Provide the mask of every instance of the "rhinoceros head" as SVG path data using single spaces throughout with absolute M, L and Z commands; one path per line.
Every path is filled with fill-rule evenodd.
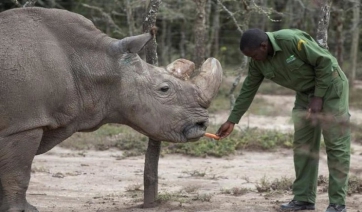
M 193 62 L 183 59 L 177 60 L 165 67 L 159 67 L 148 64 L 139 57 L 137 53 L 152 37 L 149 33 L 141 35 L 125 38 L 112 44 L 112 50 L 118 54 L 118 68 L 122 74 L 120 85 L 118 89 L 120 98 L 117 107 L 122 118 L 122 124 L 126 124 L 141 133 L 155 140 L 175 142 L 185 142 L 198 140 L 204 134 L 208 124 L 208 113 L 207 109 L 210 105 L 212 99 L 217 93 L 222 80 L 222 69 L 218 60 L 213 58 L 207 59 L 204 63 L 196 76 L 191 78 L 195 70 L 195 66 Z

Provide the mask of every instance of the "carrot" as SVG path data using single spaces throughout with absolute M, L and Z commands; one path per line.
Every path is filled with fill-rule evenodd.
M 216 140 L 219 140 L 220 138 L 220 137 L 214 134 L 210 133 L 205 133 L 204 136 L 207 137 L 212 138 Z

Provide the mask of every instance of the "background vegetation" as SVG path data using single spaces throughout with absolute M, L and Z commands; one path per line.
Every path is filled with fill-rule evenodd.
M 238 48 L 239 40 L 241 33 L 238 28 L 242 29 L 258 27 L 266 31 L 271 31 L 286 28 L 299 28 L 306 31 L 315 37 L 320 13 L 320 0 L 215 0 L 163 0 L 157 18 L 158 36 L 157 40 L 158 44 L 159 65 L 166 65 L 175 59 L 181 57 L 195 61 L 195 39 L 198 39 L 195 26 L 200 14 L 197 2 L 204 2 L 204 15 L 205 39 L 204 43 L 205 51 L 202 56 L 206 58 L 210 56 L 218 58 L 222 63 L 223 67 L 239 67 L 241 62 L 241 54 Z M 120 38 L 141 33 L 145 14 L 149 1 L 150 0 L 37 0 L 35 6 L 66 9 L 81 14 L 90 19 L 104 32 L 115 38 Z M 336 56 L 346 72 L 349 73 L 353 32 L 357 29 L 361 34 L 360 19 L 354 21 L 353 14 L 353 9 L 357 7 L 360 11 L 360 0 L 352 0 L 342 1 L 334 0 L 331 9 L 330 26 L 328 30 L 328 44 L 331 52 Z M 18 7 L 25 4 L 26 0 L 0 0 L 0 11 Z M 361 40 L 357 42 L 359 56 L 362 49 Z M 362 70 L 358 68 L 358 78 L 362 77 Z
M 185 58 L 194 61 L 211 57 L 219 59 L 224 69 L 225 77 L 240 77 L 247 72 L 242 65 L 243 56 L 238 49 L 240 36 L 243 30 L 249 28 L 260 28 L 266 31 L 272 31 L 287 28 L 300 28 L 315 37 L 320 13 L 320 0 L 163 0 L 157 17 L 158 37 L 157 35 L 159 65 L 164 66 L 178 58 Z M 354 15 L 361 10 L 360 0 L 350 0 L 344 1 L 332 0 L 331 17 L 328 32 L 328 45 L 330 50 L 337 58 L 342 68 L 352 81 L 353 88 L 350 93 L 351 107 L 355 109 L 361 108 L 362 104 L 359 83 L 362 77 L 361 58 L 362 45 L 361 40 L 352 38 L 361 34 L 361 20 Z M 111 37 L 120 38 L 142 33 L 142 25 L 150 0 L 37 0 L 35 6 L 65 9 L 83 15 L 93 21 L 96 26 Z M 263 151 L 274 151 L 280 148 L 292 148 L 292 134 L 275 131 L 252 128 L 247 128 L 239 131 L 235 131 L 226 139 L 219 141 L 202 138 L 199 142 L 182 144 L 162 142 L 162 154 L 175 153 L 199 157 L 221 157 L 239 153 L 244 150 Z M 106 125 L 93 133 L 78 133 L 61 144 L 62 147 L 80 150 L 94 149 L 99 150 L 106 150 L 110 148 L 117 148 L 123 151 L 122 158 L 132 156 L 142 155 L 146 152 L 148 138 L 125 126 L 113 125 Z M 231 83 L 224 82 L 210 109 L 211 114 L 230 109 L 229 96 L 232 87 Z M 271 182 L 266 179 L 261 181 L 257 187 L 258 192 L 290 191 L 293 179 L 282 179 Z M 266 94 L 293 95 L 293 92 L 267 81 L 261 86 L 259 93 Z M 256 99 L 251 108 L 254 114 L 277 116 L 279 111 L 272 110 L 266 111 L 264 100 Z M 0 0 L 0 12 L 22 6 L 28 1 L 24 0 Z M 350 182 L 350 189 L 349 194 L 362 192 L 362 182 L 359 178 L 351 177 Z M 361 126 L 353 125 L 353 141 L 362 143 Z M 246 191 L 242 188 L 233 188 L 222 192 L 233 195 L 243 195 Z M 162 201 L 172 198 L 172 194 L 160 195 Z M 322 175 L 320 181 L 320 185 L 327 185 L 326 180 Z M 219 126 L 210 126 L 208 131 L 215 132 Z M 237 85 L 236 92 L 240 86 L 239 81 L 235 80 Z M 358 65 L 352 66 L 354 57 Z M 209 197 L 198 197 L 206 201 Z M 355 53 L 352 48 L 358 48 Z M 200 18 L 202 25 L 200 30 L 200 22 Z M 198 50 L 202 48 L 201 54 Z

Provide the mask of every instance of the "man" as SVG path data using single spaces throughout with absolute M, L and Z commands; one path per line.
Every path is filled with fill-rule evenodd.
M 244 32 L 240 42 L 240 49 L 244 55 L 250 57 L 249 70 L 233 109 L 228 119 L 219 129 L 216 134 L 222 138 L 229 135 L 249 107 L 263 79 L 266 78 L 278 84 L 296 91 L 296 97 L 292 114 L 294 125 L 294 139 L 293 144 L 294 162 L 296 179 L 293 184 L 293 191 L 294 197 L 291 202 L 281 205 L 281 210 L 314 210 L 315 206 L 318 172 L 318 166 L 321 134 L 323 134 L 328 159 L 329 179 L 329 186 L 328 191 L 330 204 L 325 212 L 346 212 L 345 201 L 346 196 L 350 161 L 350 141 L 348 97 L 349 95 L 348 80 L 338 64 L 336 58 L 332 56 L 328 50 L 320 47 L 312 37 L 305 32 L 299 30 L 285 29 L 274 32 L 265 32 L 259 29 L 250 29 Z

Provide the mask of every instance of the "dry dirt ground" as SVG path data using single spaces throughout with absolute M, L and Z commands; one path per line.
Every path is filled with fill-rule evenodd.
M 294 174 L 292 154 L 291 150 L 281 150 L 273 153 L 257 152 L 246 152 L 226 158 L 194 158 L 177 155 L 170 155 L 160 158 L 159 165 L 159 193 L 161 197 L 171 199 L 152 209 L 142 209 L 138 207 L 143 202 L 143 178 L 144 156 L 119 159 L 122 154 L 120 150 L 94 151 L 72 151 L 57 147 L 43 155 L 39 155 L 34 159 L 32 176 L 28 193 L 28 201 L 37 206 L 41 212 L 160 212 L 190 212 L 201 211 L 224 212 L 228 211 L 247 212 L 278 211 L 279 203 L 289 201 L 292 197 L 291 193 L 256 193 L 256 185 L 264 179 L 271 181 L 284 178 L 293 178 Z M 289 116 L 273 117 L 250 116 L 242 120 L 238 127 L 242 128 L 247 126 L 269 128 L 275 128 L 281 130 L 293 130 Z M 354 144 L 351 159 L 352 173 L 362 179 L 362 174 L 355 170 L 362 170 L 362 147 Z M 362 194 L 347 197 L 348 212 L 362 211 Z M 293 97 L 281 97 L 275 101 L 275 97 L 264 96 L 271 104 L 280 105 L 285 109 L 289 110 L 293 101 Z M 324 211 L 328 203 L 328 197 L 326 192 L 318 191 L 316 211 Z M 328 176 L 326 161 L 326 156 L 322 151 L 321 156 L 319 174 Z M 211 116 L 211 121 L 215 123 L 221 123 L 226 120 L 227 112 Z M 224 192 L 234 190 L 251 189 L 243 195 L 235 196 Z M 352 111 L 352 121 L 357 122 L 362 121 L 361 111 Z

